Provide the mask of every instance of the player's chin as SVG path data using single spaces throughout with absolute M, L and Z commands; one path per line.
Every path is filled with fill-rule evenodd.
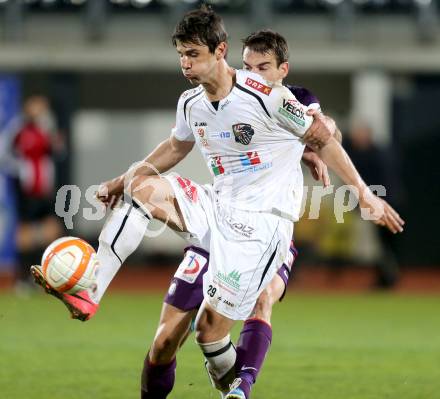
M 195 85 L 193 84 L 198 84 L 200 83 L 198 78 L 192 75 L 184 75 L 187 80 L 192 84 Z

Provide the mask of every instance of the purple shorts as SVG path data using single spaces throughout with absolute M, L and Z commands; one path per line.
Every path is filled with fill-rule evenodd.
M 194 246 L 190 246 L 185 248 L 184 258 L 171 281 L 168 291 L 164 299 L 164 302 L 177 308 L 183 311 L 188 311 L 199 308 L 204 298 L 203 293 L 203 275 L 207 270 L 209 263 L 209 253 L 200 248 Z M 291 255 L 280 268 L 277 273 L 281 278 L 285 284 L 285 288 L 280 300 L 284 298 L 290 276 L 293 263 L 297 255 L 296 249 L 292 243 L 289 253 Z
M 187 311 L 199 308 L 203 300 L 203 274 L 207 271 L 209 262 L 209 253 L 198 247 L 190 246 L 185 248 L 185 252 L 184 257 L 171 281 L 168 291 L 164 299 L 164 302 L 184 311 Z

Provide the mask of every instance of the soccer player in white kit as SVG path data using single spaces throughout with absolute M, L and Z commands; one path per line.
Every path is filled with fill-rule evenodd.
M 168 222 L 171 227 L 189 233 L 191 241 L 210 252 L 211 264 L 203 279 L 205 300 L 197 321 L 197 340 L 209 362 L 215 362 L 218 350 L 213 350 L 227 337 L 234 320 L 245 319 L 252 310 L 256 299 L 280 266 L 287 253 L 293 228 L 293 221 L 297 219 L 302 195 L 302 174 L 298 164 L 304 148 L 303 137 L 312 120 L 305 108 L 289 90 L 280 85 L 268 83 L 258 75 L 230 69 L 224 58 L 226 54 L 226 36 L 219 17 L 211 11 L 198 10 L 186 15 L 176 28 L 174 40 L 185 76 L 194 83 L 202 83 L 199 87 L 183 94 L 178 104 L 177 124 L 170 141 L 171 147 L 158 147 L 143 166 L 135 171 L 128 190 L 131 204 L 126 204 L 109 220 L 100 237 L 100 259 L 111 262 L 115 255 L 122 262 L 137 246 L 145 232 L 147 221 L 153 217 Z M 383 208 L 376 222 L 386 225 L 396 232 L 401 230 L 401 220 L 390 207 L 372 195 L 363 183 L 338 143 L 331 139 L 323 148 L 318 149 L 322 157 L 344 180 L 359 188 L 361 204 L 366 208 Z M 182 159 L 193 147 L 195 140 L 215 176 L 213 186 L 202 186 L 176 175 L 169 175 L 164 178 L 150 176 L 149 164 L 153 164 L 159 171 L 167 170 Z M 250 383 L 246 377 L 254 369 L 250 353 L 249 360 L 238 374 L 240 378 L 230 394 L 230 398 L 248 398 Z M 128 234 L 131 240 L 118 240 Z M 264 353 L 256 353 L 254 357 L 264 357 Z
M 197 247 L 188 247 L 185 251 L 185 257 L 175 275 L 165 298 L 160 321 L 155 338 L 146 357 L 142 376 L 144 397 L 165 398 L 174 385 L 174 370 L 176 365 L 175 354 L 187 335 L 191 319 L 203 300 L 202 286 L 201 282 L 209 261 L 209 254 Z M 245 69 L 252 69 L 264 76 L 270 81 L 281 81 L 288 73 L 288 46 L 284 38 L 273 31 L 262 31 L 254 33 L 244 40 L 244 59 Z M 264 291 L 260 296 L 254 311 L 243 327 L 237 351 L 243 350 L 243 342 L 252 345 L 252 340 L 245 337 L 254 334 L 254 327 L 263 322 L 270 323 L 272 305 L 284 296 L 294 259 L 296 255 L 296 250 L 292 243 L 288 256 L 272 281 L 268 291 Z M 214 370 L 209 369 L 209 373 L 215 386 L 222 391 L 227 390 L 234 376 L 235 353 L 231 352 L 228 361 L 224 361 L 221 368 Z M 63 299 L 71 311 L 72 317 L 87 320 L 93 316 L 98 305 L 65 295 Z M 326 167 L 314 153 L 303 154 L 303 161 L 307 163 L 315 178 L 329 185 Z M 306 89 L 295 86 L 287 86 L 305 106 L 312 103 L 319 105 L 317 98 Z M 112 277 L 108 278 L 100 274 L 97 282 L 100 287 L 100 297 L 92 296 L 95 301 L 99 302 Z M 266 344 L 271 342 L 271 327 L 266 325 L 267 338 Z M 328 140 L 329 134 L 321 132 L 319 140 Z M 108 269 L 110 264 L 102 264 L 101 271 Z M 109 268 L 115 273 L 119 268 L 117 264 L 115 269 Z M 111 181 L 104 185 L 113 186 Z M 253 51 L 254 46 L 257 51 Z
M 224 58 L 226 50 L 225 38 L 211 48 L 209 39 L 203 37 L 203 30 L 209 27 L 215 38 L 215 15 L 197 11 L 186 15 L 177 26 L 173 39 L 181 59 L 181 65 L 185 76 L 194 83 L 202 83 L 198 88 L 185 92 L 179 100 L 174 137 L 181 141 L 196 141 L 215 177 L 213 186 L 202 186 L 176 175 L 168 175 L 167 180 L 172 186 L 185 229 L 203 247 L 210 250 L 210 265 L 204 277 L 204 302 L 199 312 L 196 327 L 196 338 L 210 365 L 219 351 L 211 349 L 226 337 L 235 320 L 245 319 L 251 311 L 260 292 L 271 279 L 285 257 L 293 228 L 293 221 L 297 220 L 302 196 L 302 173 L 298 164 L 305 146 L 301 139 L 311 123 L 307 107 L 302 106 L 287 88 L 277 84 L 270 84 L 257 75 L 243 71 L 231 71 Z M 319 150 L 344 180 L 361 189 L 361 201 L 368 199 L 378 205 L 384 204 L 370 194 L 339 144 L 334 140 Z M 236 354 L 250 360 L 240 362 L 244 365 L 238 372 L 238 378 L 227 398 L 248 398 L 252 377 L 246 378 L 255 371 L 254 361 L 263 357 L 267 348 L 256 345 L 253 353 Z M 401 225 L 389 207 L 385 219 L 399 229 Z M 148 195 L 134 194 L 136 198 L 144 203 L 148 202 Z

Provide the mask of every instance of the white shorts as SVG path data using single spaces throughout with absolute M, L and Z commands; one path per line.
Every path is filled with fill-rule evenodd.
M 198 246 L 209 252 L 210 260 L 208 271 L 204 274 L 203 285 L 204 299 L 219 313 L 233 320 L 244 320 L 249 317 L 261 292 L 271 280 L 287 256 L 293 231 L 293 222 L 272 214 L 243 211 L 222 206 L 211 185 L 200 185 L 171 172 L 166 178 L 172 185 L 190 237 L 188 239 L 191 244 Z

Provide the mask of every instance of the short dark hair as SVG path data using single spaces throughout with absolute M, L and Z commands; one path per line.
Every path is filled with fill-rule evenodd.
M 280 34 L 269 29 L 263 29 L 265 30 L 260 30 L 251 34 L 242 40 L 243 45 L 242 52 L 244 51 L 246 47 L 255 52 L 263 54 L 266 54 L 273 51 L 277 61 L 277 66 L 284 62 L 287 62 L 289 57 L 289 50 L 287 42 L 285 38 Z
M 208 46 L 210 52 L 213 53 L 219 44 L 227 41 L 227 34 L 225 30 L 222 18 L 217 14 L 208 5 L 204 4 L 199 9 L 191 11 L 185 14 L 178 24 L 176 26 L 172 38 L 173 45 L 176 46 L 178 41 L 185 43 L 203 44 Z

